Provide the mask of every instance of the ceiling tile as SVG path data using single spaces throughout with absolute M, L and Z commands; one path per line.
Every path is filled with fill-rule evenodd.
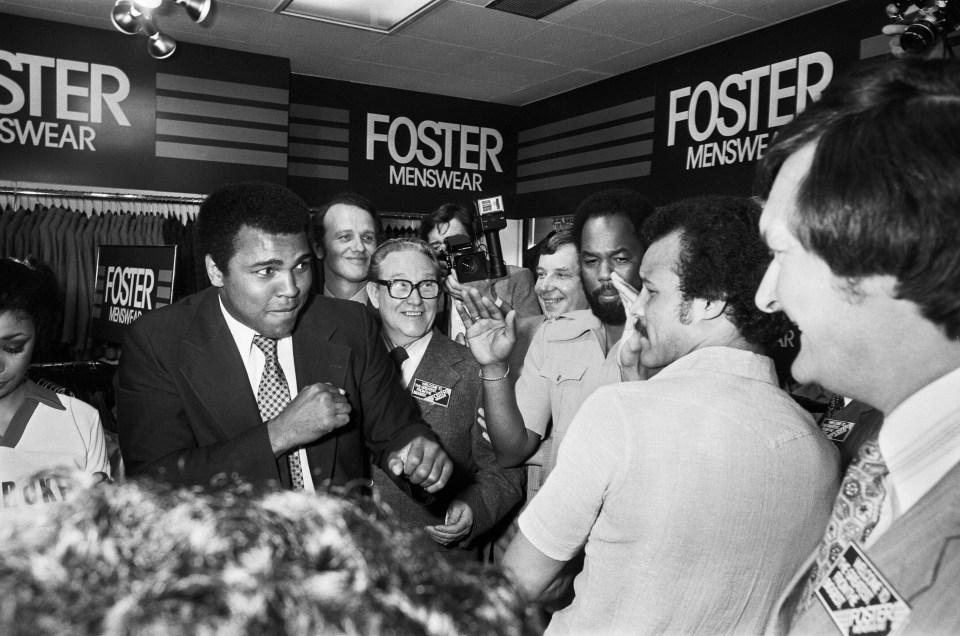
M 531 19 L 524 19 L 508 14 L 475 6 L 448 1 L 397 32 L 401 35 L 459 45 L 491 52 L 512 41 L 543 29 L 545 25 Z M 471 24 L 471 29 L 463 29 L 463 24 Z
M 613 57 L 590 66 L 587 70 L 616 75 L 637 69 L 648 64 L 655 47 L 646 47 Z
M 322 58 L 331 57 L 356 58 L 362 54 L 364 49 L 384 38 L 385 34 L 290 16 L 276 15 L 269 20 L 264 21 L 259 29 L 250 38 L 250 42 L 260 44 L 280 44 L 292 51 L 300 63 L 306 63 L 311 55 L 318 55 Z
M 173 5 L 165 4 L 163 12 L 158 13 L 158 23 L 163 31 L 172 35 L 201 35 L 218 40 L 247 41 L 261 26 L 264 21 L 272 20 L 273 14 L 268 11 L 238 5 L 226 4 L 215 5 L 215 8 L 204 22 L 199 24 L 192 21 L 183 10 Z M 210 44 L 216 46 L 212 41 Z
M 275 11 L 279 5 L 284 4 L 286 0 L 214 0 L 215 4 L 233 4 L 271 11 Z
M 600 37 L 577 29 L 573 29 L 560 25 L 550 25 L 542 30 L 513 42 L 499 49 L 499 53 L 554 63 L 573 68 L 590 66 L 595 63 L 642 47 L 635 42 L 607 36 Z
M 384 65 L 441 74 L 462 76 L 467 74 L 459 71 L 466 65 L 480 56 L 487 55 L 480 51 L 464 47 L 403 36 L 390 36 L 383 38 L 363 51 L 357 59 Z
M 542 21 L 553 23 L 559 23 L 568 18 L 605 1 L 606 0 L 576 0 L 576 1 L 542 18 Z
M 486 53 L 472 60 L 455 74 L 470 77 L 487 77 L 518 89 L 548 80 L 568 72 L 572 69 L 554 64 L 494 53 Z
M 517 91 L 512 96 L 512 105 L 522 105 L 575 89 L 608 78 L 609 74 L 576 69 L 568 73 Z
M 652 63 L 687 53 L 723 40 L 739 33 L 747 32 L 765 26 L 765 23 L 757 19 L 738 15 L 734 15 L 711 24 L 707 27 L 690 31 L 666 40 L 657 43 L 656 47 L 650 47 L 654 54 L 648 58 L 648 63 Z
M 563 25 L 605 35 L 609 35 L 646 44 L 663 40 L 678 34 L 707 24 L 729 15 L 729 12 L 694 4 L 685 0 L 648 0 L 644 2 L 634 2 L 630 0 L 607 0 L 564 21 Z

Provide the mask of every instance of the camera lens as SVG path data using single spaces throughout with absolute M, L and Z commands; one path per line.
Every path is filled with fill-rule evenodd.
M 900 46 L 906 51 L 910 53 L 918 53 L 931 46 L 937 37 L 937 32 L 930 25 L 921 22 L 910 25 L 900 37 Z

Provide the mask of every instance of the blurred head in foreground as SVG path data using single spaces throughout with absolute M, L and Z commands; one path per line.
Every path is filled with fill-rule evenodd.
M 375 634 L 383 632 L 437 634 L 535 634 L 519 595 L 498 571 L 453 567 L 373 504 L 324 494 L 308 495 L 287 491 L 261 492 L 240 484 L 213 492 L 178 490 L 145 481 L 103 485 L 87 489 L 35 528 L 18 532 L 0 527 L 0 599 L 0 633 L 49 634 L 264 634 Z

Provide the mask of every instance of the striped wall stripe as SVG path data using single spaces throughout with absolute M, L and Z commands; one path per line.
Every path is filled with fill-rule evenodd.
M 318 179 L 349 180 L 349 172 L 350 110 L 294 103 L 290 107 L 290 135 L 288 172 L 288 176 Z
M 517 194 L 522 194 L 546 190 L 585 185 L 610 181 L 642 177 L 650 175 L 651 161 L 643 161 L 624 165 L 563 175 L 528 181 L 522 181 L 517 183 Z
M 285 169 L 287 164 L 288 126 L 288 91 L 281 88 L 205 79 L 158 72 L 156 76 L 156 140 L 155 153 L 157 157 L 249 165 Z
M 290 156 L 295 157 L 317 159 L 331 161 L 335 161 L 348 162 L 349 148 L 318 146 L 299 143 L 291 143 L 289 147 Z
M 644 156 L 652 153 L 653 141 L 648 139 L 642 141 L 591 151 L 577 153 L 561 157 L 518 166 L 517 171 L 518 178 L 549 172 L 560 171 L 624 159 L 633 159 L 638 156 Z
M 288 175 L 291 176 L 322 179 L 340 180 L 345 181 L 349 179 L 349 172 L 347 166 L 333 166 L 318 164 L 313 164 L 299 163 L 291 161 L 288 165 Z
M 163 135 L 245 143 L 281 147 L 287 143 L 287 134 L 283 132 L 268 130 L 185 121 L 164 119 L 157 121 L 157 135 Z
M 192 77 L 158 73 L 156 77 L 156 87 L 160 90 L 177 91 L 217 97 L 256 101 L 271 103 L 285 107 L 288 102 L 288 90 L 247 84 L 212 80 Z
M 349 130 L 345 128 L 337 128 L 326 126 L 318 126 L 291 122 L 289 130 L 290 137 L 319 140 L 317 141 L 332 141 L 345 143 L 349 142 Z
M 313 106 L 304 104 L 290 104 L 290 114 L 291 118 L 304 119 L 308 119 L 346 124 L 349 124 L 349 110 L 326 107 Z
M 650 175 L 653 145 L 655 97 L 647 97 L 542 125 L 518 133 L 517 193 L 521 194 L 646 176 Z
M 610 142 L 629 137 L 651 134 L 653 130 L 653 117 L 645 119 L 560 139 L 523 147 L 518 150 L 518 160 L 522 161 L 543 155 L 579 149 L 585 146 Z
M 156 157 L 241 164 L 256 165 L 267 167 L 282 168 L 287 167 L 287 157 L 285 153 L 202 145 L 157 141 L 156 148 Z
M 653 112 L 655 104 L 654 97 L 649 97 L 567 119 L 522 131 L 518 134 L 518 142 L 522 144 L 549 136 L 562 134 L 575 130 L 608 123 L 613 120 L 626 118 Z
M 164 113 L 198 116 L 220 119 L 246 121 L 287 126 L 287 112 L 282 110 L 213 102 L 202 100 L 158 96 L 157 101 L 158 118 Z

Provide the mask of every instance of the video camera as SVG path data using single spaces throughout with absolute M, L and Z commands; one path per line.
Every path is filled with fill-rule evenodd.
M 898 24 L 908 25 L 900 38 L 900 47 L 905 51 L 912 54 L 917 54 L 932 46 L 938 38 L 960 27 L 960 0 L 928 0 L 922 4 L 911 2 L 894 2 L 899 12 L 893 17 Z M 903 13 L 912 4 L 916 4 L 917 10 L 908 14 Z
M 507 271 L 502 254 L 499 231 L 507 226 L 504 208 L 501 196 L 478 200 L 474 204 L 477 213 L 475 218 L 474 233 L 484 235 L 486 250 L 478 249 L 466 235 L 451 235 L 444 240 L 445 254 L 441 260 L 446 269 L 457 273 L 457 278 L 461 283 L 506 277 Z

